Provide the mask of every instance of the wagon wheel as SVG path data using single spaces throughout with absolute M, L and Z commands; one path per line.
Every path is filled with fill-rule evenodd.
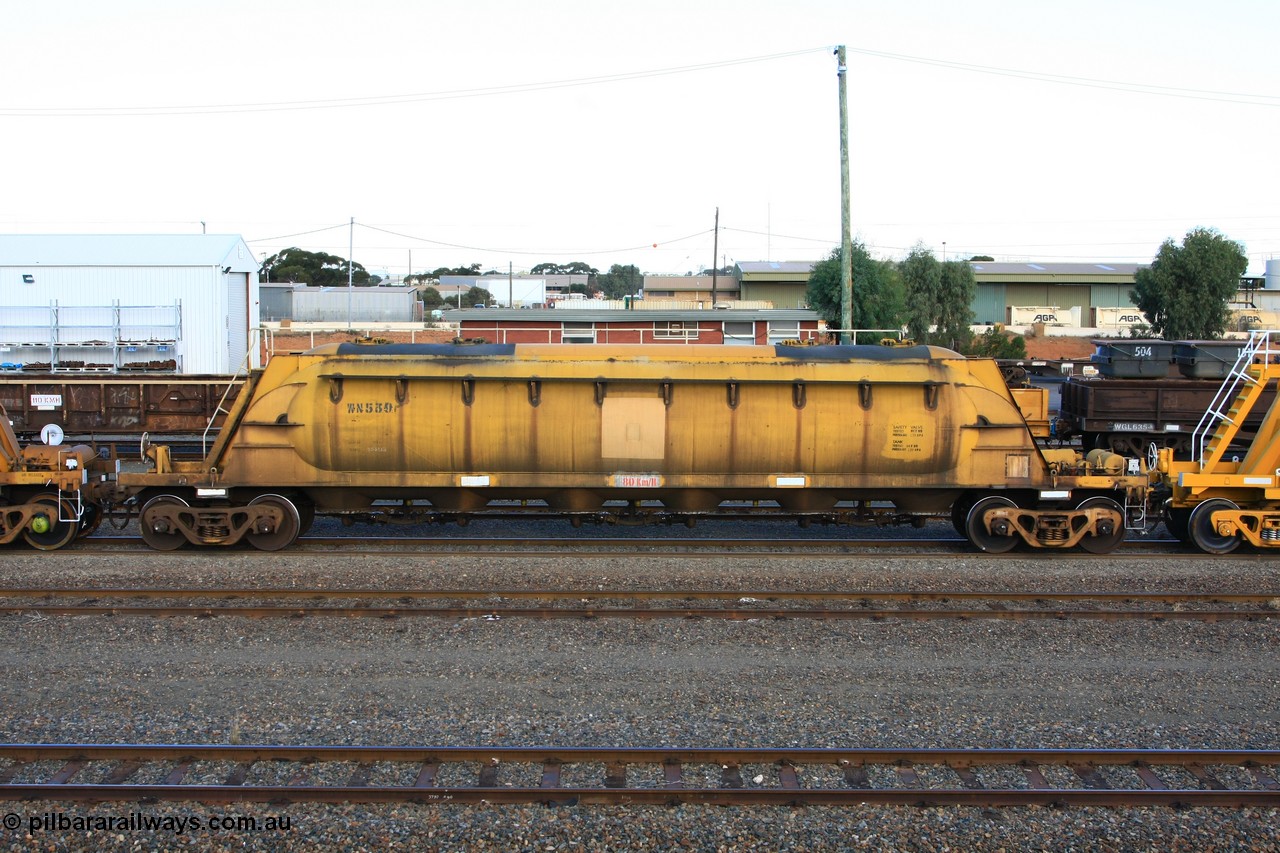
M 167 523 L 155 517 L 154 510 L 176 506 L 189 507 L 188 502 L 174 495 L 166 494 L 151 498 L 143 507 L 139 515 L 139 529 L 144 542 L 154 550 L 173 550 L 183 547 L 188 540 L 181 532 L 169 529 Z
M 1235 550 L 1242 540 L 1237 536 L 1224 536 L 1219 533 L 1212 521 L 1212 514 L 1218 511 L 1238 509 L 1237 505 L 1221 497 L 1204 501 L 1191 510 L 1187 524 L 1190 541 L 1199 549 L 1209 554 L 1225 554 Z
M 1108 530 L 1103 530 L 1097 535 L 1089 535 L 1084 537 L 1079 544 L 1082 549 L 1090 553 L 1103 554 L 1111 552 L 1123 541 L 1126 531 L 1123 521 L 1125 514 L 1123 509 L 1118 502 L 1110 498 L 1104 497 L 1093 497 L 1080 502 L 1075 509 L 1103 508 L 1118 513 L 1121 519 L 1121 523 Z
M 994 531 L 989 531 L 984 523 L 983 517 L 990 510 L 998 508 L 1016 508 L 1016 504 L 1011 499 L 1001 496 L 990 496 L 980 500 L 972 506 L 967 515 L 965 526 L 966 535 L 970 542 L 983 551 L 991 553 L 1003 553 L 1011 550 L 1022 540 L 1010 530 L 1008 536 Z
M 257 497 L 250 501 L 250 506 L 259 505 L 274 506 L 282 511 L 283 517 L 280 523 L 272 529 L 260 532 L 253 530 L 247 533 L 248 542 L 259 550 L 276 551 L 286 547 L 294 542 L 298 536 L 302 526 L 301 517 L 297 507 L 287 498 L 276 494 L 269 494 Z
M 65 500 L 60 501 L 57 495 L 45 493 L 34 496 L 28 503 L 40 505 L 42 509 L 32 516 L 23 532 L 23 538 L 31 547 L 41 550 L 56 550 L 66 545 L 75 538 L 79 528 L 78 521 L 60 521 L 60 516 L 75 516 L 74 508 Z

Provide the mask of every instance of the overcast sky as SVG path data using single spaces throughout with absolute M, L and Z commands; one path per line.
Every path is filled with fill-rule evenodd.
M 852 231 L 879 257 L 900 257 L 919 241 L 941 255 L 1039 261 L 1150 261 L 1163 240 L 1208 225 L 1245 245 L 1254 272 L 1280 250 L 1280 61 L 1276 56 L 1280 4 L 1258 0 L 1120 0 L 1047 3 L 1024 0 L 789 0 L 785 2 L 657 0 L 624 4 L 586 0 L 411 2 L 404 0 L 213 0 L 201 4 L 156 0 L 65 0 L 5 4 L 0 115 L 3 162 L 0 233 L 240 233 L 260 255 L 292 246 L 340 255 L 393 274 L 470 264 L 520 271 L 540 262 L 634 263 L 646 272 L 684 274 L 714 263 L 821 259 L 841 242 L 836 44 L 848 46 Z

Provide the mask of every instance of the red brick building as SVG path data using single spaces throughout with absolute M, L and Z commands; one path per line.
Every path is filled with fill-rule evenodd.
M 470 309 L 448 312 L 447 319 L 460 324 L 460 336 L 467 339 L 479 338 L 492 343 L 713 344 L 768 345 L 794 340 L 807 341 L 822 338 L 824 326 L 816 312 L 800 309 L 778 310 L 625 310 L 579 308 L 575 309 Z

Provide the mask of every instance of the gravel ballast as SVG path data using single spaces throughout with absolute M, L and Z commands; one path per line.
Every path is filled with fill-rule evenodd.
M 4 646 L 0 737 L 11 742 L 97 742 L 424 745 L 932 748 L 1280 748 L 1280 705 L 1277 621 L 861 621 L 308 619 L 35 617 L 0 617 Z M 696 849 L 1126 850 L 1135 848 L 1277 850 L 1277 811 L 1210 809 L 745 808 L 677 807 L 259 806 L 7 803 L 0 810 L 20 817 L 19 829 L 0 832 L 0 849 L 390 849 L 493 850 Z M 0 561 L 0 585 L 413 588 L 1089 590 L 1280 591 L 1280 564 L 1263 557 L 1200 559 L 1039 557 L 998 561 L 971 554 L 930 558 L 816 557 L 812 559 L 528 556 L 330 555 L 187 552 L 97 556 L 11 550 Z M 30 820 L 48 812 L 76 816 L 203 816 L 201 830 L 30 831 Z M 289 827 L 260 832 L 213 830 L 206 825 L 219 816 L 289 819 Z

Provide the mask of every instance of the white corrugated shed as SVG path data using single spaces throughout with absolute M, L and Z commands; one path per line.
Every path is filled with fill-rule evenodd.
M 442 275 L 439 280 L 441 286 L 479 287 L 489 292 L 492 302 L 497 306 L 516 308 L 526 306 L 540 306 L 546 304 L 549 292 L 568 292 L 569 286 L 564 280 L 585 285 L 589 280 L 587 275 L 534 276 L 462 276 Z M 562 280 L 558 287 L 555 279 Z
M 323 322 L 341 324 L 367 322 L 407 322 L 422 321 L 420 304 L 415 287 L 389 286 L 364 286 L 351 288 L 341 287 L 322 288 L 304 287 L 292 290 L 292 320 L 300 322 Z
M 0 351 L 0 362 L 45 362 L 36 345 L 52 337 L 59 345 L 48 350 L 55 364 L 60 360 L 102 364 L 111 359 L 117 367 L 149 358 L 175 357 L 180 372 L 226 374 L 241 369 L 248 350 L 252 365 L 258 362 L 253 332 L 259 325 L 258 263 L 243 238 L 237 235 L 0 235 Z

